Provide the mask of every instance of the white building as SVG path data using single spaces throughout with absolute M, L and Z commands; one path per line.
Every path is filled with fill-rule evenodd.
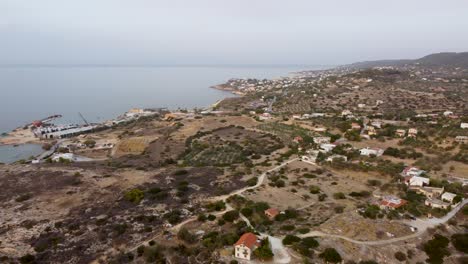
M 329 144 L 331 140 L 331 138 L 329 137 L 314 137 L 313 139 L 314 143 L 319 144 Z
M 433 208 L 447 209 L 450 205 L 450 204 L 445 202 L 438 199 L 426 199 L 425 201 L 425 205 L 430 207 Z
M 452 111 L 446 111 L 442 114 L 445 116 L 450 116 L 454 114 Z
M 235 257 L 241 259 L 247 260 L 251 260 L 253 251 L 259 246 L 260 246 L 260 242 L 255 234 L 249 232 L 242 235 L 239 239 L 234 245 L 235 249 Z
M 429 185 L 430 181 L 430 179 L 428 178 L 417 176 L 409 176 L 405 177 L 405 184 L 409 186 L 425 186 Z
M 341 114 L 343 116 L 347 116 L 352 115 L 352 112 L 349 110 L 343 110 Z
M 462 123 L 459 125 L 461 126 L 459 127 L 463 129 L 468 128 L 468 123 Z
M 331 144 L 321 144 L 320 147 L 321 150 L 326 153 L 332 151 L 336 146 L 337 145 Z
M 447 192 L 446 192 L 442 194 L 441 199 L 443 201 L 448 202 L 452 204 L 454 199 L 457 195 L 453 193 Z
M 76 161 L 76 158 L 74 154 L 70 153 L 60 153 L 58 154 L 54 154 L 51 159 L 52 159 L 53 162 L 60 162 L 62 160 L 66 160 L 71 162 Z
M 333 162 L 333 161 L 341 159 L 342 160 L 345 162 L 347 162 L 347 157 L 343 155 L 342 155 L 335 154 L 335 155 L 330 156 L 325 160 L 329 162 Z
M 360 149 L 360 155 L 366 156 L 370 156 L 373 155 L 378 157 L 379 156 L 383 155 L 384 151 L 383 149 L 375 148 L 371 148 L 367 147 L 367 148 Z
M 404 169 L 401 174 L 403 177 L 412 176 L 420 176 L 426 172 L 416 167 L 410 166 Z

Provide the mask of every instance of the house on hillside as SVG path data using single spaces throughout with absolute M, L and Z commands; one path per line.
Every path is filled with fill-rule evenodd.
M 398 129 L 395 131 L 395 135 L 399 137 L 404 137 L 406 135 L 406 131 L 403 129 Z
M 300 136 L 296 136 L 295 138 L 294 136 L 293 142 L 297 144 L 301 143 L 302 141 L 303 143 L 303 138 Z
M 343 160 L 341 161 L 347 162 L 347 157 L 343 155 L 334 154 L 334 155 L 329 156 L 326 160 L 326 161 L 331 162 L 338 160 Z
M 468 123 L 462 123 L 459 125 L 461 126 L 459 127 L 463 129 L 468 128 Z
M 407 186 L 425 186 L 429 185 L 430 181 L 430 179 L 428 178 L 417 176 L 407 176 L 404 181 Z
M 444 191 L 444 188 L 432 187 L 431 187 L 412 186 L 411 185 L 410 189 L 416 192 L 424 195 L 428 198 L 437 198 L 441 196 Z
M 323 152 L 327 153 L 333 150 L 336 146 L 337 145 L 331 144 L 321 144 L 320 146 L 320 150 Z
M 425 201 L 425 205 L 430 207 L 433 208 L 447 209 L 450 205 L 450 204 L 441 200 L 437 199 L 426 199 Z
M 314 137 L 313 139 L 314 143 L 319 144 L 329 144 L 331 140 L 331 137 Z
M 376 128 L 380 129 L 382 126 L 382 122 L 378 121 L 374 121 L 370 124 Z
M 366 131 L 367 129 L 367 135 L 371 136 L 376 135 L 376 131 L 375 127 L 371 126 L 367 126 Z
M 407 204 L 407 201 L 394 196 L 386 196 L 380 201 L 379 206 L 382 209 L 389 209 L 391 210 L 399 208 Z
M 352 112 L 349 110 L 343 110 L 341 114 L 343 117 L 352 115 Z
M 373 155 L 377 157 L 383 155 L 384 151 L 383 149 L 377 148 L 371 148 L 367 147 L 367 148 L 360 149 L 360 155 L 365 156 L 369 156 Z
M 417 134 L 418 134 L 418 130 L 415 128 L 410 128 L 408 131 L 408 137 L 415 138 L 416 138 Z
M 241 259 L 247 260 L 251 260 L 253 251 L 258 247 L 260 246 L 260 242 L 256 235 L 252 233 L 249 232 L 242 235 L 239 239 L 234 245 L 235 251 L 235 257 Z
M 446 192 L 442 194 L 441 199 L 442 201 L 449 202 L 447 203 L 453 204 L 453 202 L 454 200 L 457 195 L 453 193 L 447 192 Z
M 266 210 L 265 209 L 264 213 L 268 218 L 270 220 L 274 220 L 276 216 L 280 213 L 278 209 L 274 208 L 270 208 Z
M 456 142 L 461 143 L 468 143 L 468 136 L 456 136 L 455 139 Z
M 446 110 L 448 111 L 443 112 L 443 115 L 447 117 L 452 115 L 455 114 L 451 111 L 450 111 Z
M 356 130 L 360 130 L 361 128 L 361 126 L 357 123 L 353 122 L 351 125 L 351 129 Z
M 403 177 L 412 176 L 420 176 L 425 173 L 425 171 L 413 166 L 409 166 L 404 169 L 401 174 Z

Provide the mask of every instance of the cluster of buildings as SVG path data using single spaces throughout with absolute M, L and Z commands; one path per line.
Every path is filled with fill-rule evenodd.
M 36 127 L 33 131 L 36 137 L 47 139 L 58 139 L 67 138 L 71 137 L 90 132 L 98 127 L 95 125 L 85 125 L 81 126 L 73 124 L 67 125 L 53 125 Z
M 406 167 L 401 174 L 404 178 L 404 182 L 409 188 L 409 189 L 426 196 L 425 205 L 433 208 L 448 209 L 454 202 L 457 195 L 449 192 L 445 192 L 444 188 L 434 187 L 429 187 L 430 179 L 426 177 L 423 177 L 426 172 L 415 167 Z

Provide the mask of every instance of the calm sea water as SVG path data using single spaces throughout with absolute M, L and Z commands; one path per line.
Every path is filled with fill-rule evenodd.
M 39 155 L 43 151 L 41 146 L 40 145 L 32 144 L 23 144 L 25 145 L 20 145 L 16 147 L 11 145 L 7 146 L 1 146 L 0 149 L 0 162 L 3 163 L 9 163 L 17 161 L 23 159 L 28 159 L 29 157 Z
M 141 108 L 166 107 L 172 109 L 183 108 L 206 107 L 218 100 L 233 95 L 229 93 L 209 88 L 210 86 L 224 82 L 231 78 L 272 78 L 286 76 L 292 72 L 309 69 L 320 69 L 325 68 L 320 66 L 256 67 L 231 67 L 224 66 L 220 67 L 9 67 L 0 67 L 0 133 L 9 131 L 32 121 L 56 114 L 62 114 L 63 118 L 57 122 L 63 123 L 74 122 L 82 122 L 78 115 L 79 111 L 89 122 L 97 122 L 113 118 L 134 107 Z M 0 152 L 0 163 L 6 155 L 12 150 Z

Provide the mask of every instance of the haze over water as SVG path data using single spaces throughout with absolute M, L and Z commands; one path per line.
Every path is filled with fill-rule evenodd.
M 210 105 L 218 100 L 233 95 L 229 93 L 209 88 L 210 86 L 225 82 L 231 78 L 273 78 L 287 75 L 292 72 L 307 69 L 311 70 L 325 68 L 320 66 L 287 66 L 267 67 L 240 66 L 204 67 L 198 67 L 4 67 L 0 68 L 0 89 L 2 93 L 0 100 L 0 132 L 6 132 L 32 121 L 56 114 L 61 114 L 65 117 L 57 122 L 63 123 L 72 122 L 82 122 L 78 115 L 80 111 L 89 122 L 103 121 L 117 116 L 134 107 L 145 108 L 167 107 L 171 109 L 184 108 L 205 107 Z

